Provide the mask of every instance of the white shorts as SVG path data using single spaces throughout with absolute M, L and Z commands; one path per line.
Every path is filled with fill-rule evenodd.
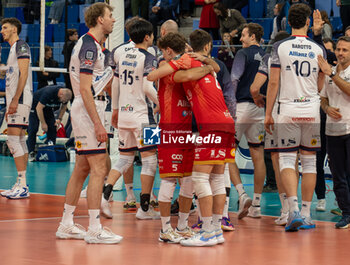
M 275 128 L 273 131 L 272 129 L 272 134 L 267 133 L 267 132 L 265 133 L 264 142 L 264 147 L 265 151 L 270 152 L 277 152 L 278 150 L 278 142 L 277 131 Z M 275 123 L 277 122 L 277 105 L 275 105 L 272 111 L 272 117 Z
M 140 151 L 140 152 L 154 149 L 158 146 L 154 145 L 150 145 L 144 146 L 143 143 L 142 134 L 142 130 L 140 129 L 128 129 L 118 128 L 119 142 L 119 151 L 122 152 Z
M 90 118 L 84 105 L 84 103 L 81 97 L 76 97 L 73 102 L 71 110 L 71 114 L 72 126 L 75 138 L 75 143 L 76 149 L 78 154 L 82 155 L 102 153 L 106 153 L 106 143 L 98 142 L 95 133 L 94 125 Z M 94 100 L 97 112 L 101 121 L 104 122 L 104 115 L 106 103 L 105 101 Z
M 264 140 L 264 119 L 265 117 L 264 108 L 257 107 L 254 103 L 248 102 L 241 102 L 237 103 L 236 114 L 237 119 L 235 124 L 236 134 L 235 136 L 237 143 L 241 140 L 243 133 L 248 141 L 248 146 L 257 147 L 263 144 Z
M 320 116 L 318 115 L 314 117 L 292 117 L 280 114 L 277 117 L 277 121 L 274 127 L 277 131 L 278 145 L 278 152 L 289 152 L 296 151 L 302 149 L 308 151 L 318 151 L 321 145 L 320 140 Z
M 17 127 L 25 129 L 28 127 L 29 123 L 29 116 L 31 107 L 23 104 L 18 104 L 17 110 L 16 113 L 8 115 L 8 121 L 7 123 L 8 127 Z
M 114 134 L 114 128 L 111 123 L 112 116 L 112 112 L 110 111 L 105 111 L 105 116 L 104 125 L 107 132 L 109 138 L 113 138 Z

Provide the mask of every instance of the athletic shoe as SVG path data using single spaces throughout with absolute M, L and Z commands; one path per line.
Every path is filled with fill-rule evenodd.
M 179 204 L 177 200 L 175 200 L 171 205 L 171 215 L 178 215 L 179 209 Z
M 192 237 L 195 233 L 191 228 L 187 226 L 185 229 L 181 230 L 179 230 L 176 226 L 175 232 L 180 235 L 184 238 L 188 238 Z
M 299 227 L 303 224 L 303 220 L 301 216 L 299 211 L 294 211 L 293 213 L 289 212 L 288 221 L 285 228 L 285 231 L 289 232 L 293 232 L 298 231 Z
M 199 232 L 202 228 L 203 222 L 198 216 L 198 222 L 191 227 L 194 232 Z
M 241 219 L 247 216 L 249 207 L 252 205 L 252 200 L 248 195 L 247 193 L 243 193 L 239 198 L 238 205 L 239 205 L 237 215 L 238 213 L 238 219 Z
M 29 198 L 30 196 L 29 190 L 28 186 L 22 187 L 18 185 L 16 185 L 16 186 L 12 191 L 12 192 L 7 195 L 6 198 L 11 199 L 22 199 Z
M 28 157 L 28 161 L 31 162 L 35 162 L 36 160 L 36 156 L 34 151 L 33 151 L 29 153 Z
M 307 216 L 302 216 L 303 222 L 303 224 L 298 228 L 301 229 L 311 229 L 316 227 L 315 223 L 313 221 L 310 216 L 306 217 Z
M 231 222 L 229 216 L 228 218 L 224 217 L 222 219 L 222 223 L 221 227 L 223 231 L 233 231 L 235 230 L 234 226 Z
M 316 208 L 316 212 L 317 211 L 325 212 L 326 210 L 326 201 L 325 199 L 321 199 L 319 200 L 318 200 Z
M 215 233 L 216 238 L 217 242 L 217 244 L 221 244 L 225 242 L 225 238 L 223 236 L 223 231 L 222 229 L 218 229 L 214 231 Z
M 281 216 L 276 219 L 275 221 L 276 225 L 285 226 L 287 224 L 288 220 L 289 213 L 288 212 L 286 213 L 281 212 Z
M 195 213 L 197 212 L 195 211 L 197 211 L 194 203 L 192 202 L 189 214 L 191 215 Z
M 175 243 L 180 243 L 180 241 L 184 239 L 184 238 L 170 227 L 167 231 L 163 232 L 162 229 L 159 234 L 159 241 L 162 242 L 168 243 L 172 243 L 177 244 Z
M 104 197 L 102 193 L 101 206 L 101 214 L 105 217 L 109 219 L 113 218 L 113 217 L 109 203 Z
M 82 198 L 87 198 L 87 187 L 89 186 L 87 186 L 81 191 L 80 196 Z
M 335 228 L 340 229 L 345 229 L 349 227 L 350 220 L 350 216 L 349 215 L 345 215 L 339 220 L 341 221 L 339 221 L 335 224 Z
M 150 205 L 154 208 L 158 208 L 159 206 L 159 204 L 155 197 L 152 197 L 151 195 L 150 201 Z
M 79 224 L 75 224 L 70 226 L 67 226 L 62 223 L 61 222 L 56 233 L 56 237 L 62 239 L 84 239 L 84 238 L 86 235 L 86 231 L 84 227 Z
M 0 193 L 1 196 L 5 197 L 13 192 L 13 190 L 17 187 L 18 183 L 16 182 L 11 189 L 7 190 L 5 190 L 1 192 Z
M 152 206 L 149 206 L 149 208 L 147 212 L 143 211 L 141 207 L 139 208 L 136 214 L 136 218 L 142 220 L 151 220 L 160 219 L 160 213 L 154 210 Z
M 253 218 L 261 218 L 261 207 L 259 206 L 255 206 L 251 205 L 248 210 L 248 215 L 246 216 Z
M 137 209 L 136 205 L 136 201 L 134 200 L 129 200 L 131 201 L 126 201 L 123 206 L 123 209 L 127 211 L 136 211 Z
M 180 241 L 180 244 L 184 246 L 195 247 L 209 246 L 213 246 L 217 244 L 218 243 L 217 241 L 216 234 L 214 231 L 210 232 L 207 232 L 203 230 L 201 230 L 201 231 L 190 238 L 188 239 L 184 239 Z
M 340 216 L 342 216 L 342 212 L 340 208 L 334 208 L 336 209 L 332 209 L 330 212 L 333 214 Z
M 103 227 L 97 231 L 88 230 L 84 239 L 86 243 L 99 244 L 116 244 L 121 242 L 123 238 L 124 237 L 115 234 L 108 228 L 107 227 Z
M 263 190 L 262 192 L 265 193 L 274 193 L 278 192 L 278 190 L 276 186 L 266 185 L 264 185 Z

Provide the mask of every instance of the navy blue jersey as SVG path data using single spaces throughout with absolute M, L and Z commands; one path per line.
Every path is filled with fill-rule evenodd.
M 60 107 L 61 102 L 59 100 L 58 96 L 58 92 L 62 87 L 63 86 L 54 85 L 50 86 L 47 86 L 42 88 L 38 90 L 34 93 L 33 100 L 32 109 L 34 110 L 39 102 L 47 107 L 55 108 Z

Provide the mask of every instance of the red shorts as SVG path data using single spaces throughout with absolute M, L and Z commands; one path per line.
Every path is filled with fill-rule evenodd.
M 158 153 L 159 173 L 161 178 L 174 177 L 180 177 L 189 176 L 192 174 L 192 170 L 194 157 L 194 149 L 188 148 L 184 149 L 178 148 L 163 148 L 160 146 L 158 146 Z

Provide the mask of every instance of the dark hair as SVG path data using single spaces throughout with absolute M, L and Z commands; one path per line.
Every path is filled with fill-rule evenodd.
M 276 3 L 278 12 L 279 14 L 282 10 L 284 6 L 284 4 L 282 3 L 277 3 L 277 5 Z
M 228 10 L 224 4 L 220 2 L 217 2 L 219 3 L 215 3 L 213 6 L 213 9 L 216 9 L 220 11 L 221 12 L 221 16 L 219 17 L 226 18 L 228 17 Z
M 143 19 L 139 19 L 141 20 L 135 21 L 129 28 L 129 35 L 132 41 L 138 44 L 143 42 L 146 35 L 147 35 L 151 36 L 153 32 L 153 27 L 151 23 Z
M 7 23 L 11 24 L 11 25 L 16 27 L 17 29 L 17 34 L 18 36 L 21 32 L 22 24 L 17 18 L 12 17 L 10 18 L 5 18 L 1 20 L 1 25 L 3 25 Z
M 133 16 L 135 17 L 128 18 L 125 22 L 125 28 L 128 34 L 129 34 L 129 32 L 131 25 L 132 25 L 137 21 L 142 20 L 140 19 L 143 19 L 138 16 Z
M 288 32 L 284 31 L 281 31 L 276 34 L 274 39 L 274 43 L 280 41 L 289 37 L 290 37 L 290 34 Z
M 97 24 L 97 20 L 100 16 L 103 17 L 105 13 L 105 10 L 106 8 L 110 10 L 111 11 L 113 11 L 113 8 L 109 5 L 105 3 L 99 2 L 93 4 L 87 8 L 84 14 L 85 22 L 86 26 L 89 28 L 95 27 Z
M 186 40 L 182 34 L 169 32 L 164 36 L 159 39 L 158 40 L 157 44 L 160 49 L 165 49 L 169 47 L 170 48 L 175 52 L 179 54 L 181 54 L 185 52 L 186 44 L 187 43 Z
M 311 14 L 311 10 L 309 6 L 305 4 L 295 4 L 291 6 L 289 10 L 288 21 L 292 28 L 296 29 L 300 29 L 304 27 L 306 24 L 307 19 Z
M 350 42 L 350 37 L 346 36 L 344 36 L 340 37 L 337 41 L 337 45 L 339 42 L 340 41 Z
M 244 26 L 244 28 L 247 28 L 249 36 L 252 36 L 254 33 L 256 41 L 259 43 L 261 39 L 264 34 L 264 30 L 262 26 L 260 24 L 254 23 L 249 23 Z
M 44 49 L 45 51 L 45 53 L 49 51 L 50 50 L 51 50 L 53 49 L 49 46 L 45 45 Z
M 329 41 L 332 45 L 334 51 L 336 48 L 336 43 L 330 38 L 324 38 L 323 41 L 323 43 L 329 43 Z
M 350 30 L 350 26 L 347 26 L 345 30 L 345 32 L 348 30 Z
M 190 39 L 190 44 L 194 52 L 197 52 L 202 51 L 207 44 L 212 42 L 212 38 L 210 34 L 204 30 L 198 29 L 191 33 L 189 37 Z
M 77 29 L 73 28 L 71 29 L 67 29 L 67 33 L 69 37 L 73 36 L 76 32 L 77 34 Z

